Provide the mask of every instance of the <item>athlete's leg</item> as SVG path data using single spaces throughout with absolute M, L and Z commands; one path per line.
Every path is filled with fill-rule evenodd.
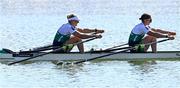
M 156 53 L 157 51 L 157 43 L 155 43 L 151 45 L 152 51 L 152 52 Z M 155 37 L 153 37 L 152 42 L 156 42 L 157 41 Z
M 144 44 L 151 43 L 156 41 L 156 38 L 152 36 L 146 36 L 143 40 L 143 42 Z M 157 44 L 155 43 L 153 44 L 151 44 L 152 52 L 157 52 Z M 147 51 L 150 45 L 145 45 L 145 49 L 144 47 L 145 53 Z
M 70 36 L 72 37 L 65 43 L 67 44 L 71 44 L 75 43 L 80 42 L 83 40 L 79 38 L 74 36 Z M 77 46 L 80 52 L 83 53 L 84 51 L 84 47 L 83 43 L 79 44 Z

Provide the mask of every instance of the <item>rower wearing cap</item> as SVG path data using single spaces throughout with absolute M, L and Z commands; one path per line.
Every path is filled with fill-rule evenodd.
M 104 31 L 105 30 L 92 29 L 84 28 L 86 29 L 76 28 L 76 27 L 80 20 L 79 19 L 76 15 L 72 14 L 71 14 L 67 16 L 68 23 L 62 25 L 58 30 L 56 34 L 53 42 L 53 46 L 63 46 L 65 44 L 71 44 L 76 43 L 82 41 L 82 39 L 86 39 L 94 37 L 101 38 L 102 36 L 98 33 L 103 33 Z M 77 46 L 80 52 L 83 53 L 84 51 L 84 47 L 82 43 L 80 44 L 77 45 Z M 96 33 L 94 34 L 88 34 L 90 33 Z
M 152 21 L 151 16 L 151 15 L 145 13 L 138 19 L 142 21 L 141 23 L 136 25 L 132 30 L 129 37 L 129 41 L 128 42 L 129 46 L 133 46 L 134 48 L 134 46 L 142 43 L 144 44 L 154 42 L 156 42 L 156 38 L 168 38 L 172 40 L 174 39 L 174 35 L 176 35 L 176 33 L 175 32 L 165 31 L 166 30 L 152 28 L 149 26 Z M 146 52 L 148 50 L 149 46 L 149 45 L 142 46 L 140 44 L 136 50 L 131 50 L 131 52 Z M 157 52 L 157 44 L 155 43 L 153 44 L 151 44 L 152 52 Z M 144 35 L 147 34 L 146 36 Z

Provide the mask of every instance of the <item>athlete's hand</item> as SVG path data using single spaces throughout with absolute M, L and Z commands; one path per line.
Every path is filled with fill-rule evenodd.
M 168 36 L 168 39 L 173 40 L 176 38 L 173 36 Z
M 95 28 L 95 32 L 96 34 L 100 33 L 104 33 L 104 30 L 96 29 Z
M 102 38 L 102 35 L 94 35 L 94 37 L 98 38 Z
M 174 32 L 169 32 L 168 34 L 169 36 L 174 35 L 176 35 L 176 33 Z

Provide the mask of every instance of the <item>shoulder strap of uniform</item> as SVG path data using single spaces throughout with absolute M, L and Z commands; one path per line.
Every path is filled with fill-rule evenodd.
M 75 27 L 71 26 L 72 30 L 75 30 Z

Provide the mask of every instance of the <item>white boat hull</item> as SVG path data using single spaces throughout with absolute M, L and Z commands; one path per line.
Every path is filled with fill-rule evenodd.
M 180 51 L 162 51 L 164 52 L 152 53 L 121 53 L 109 56 L 102 58 L 98 58 L 100 59 L 117 60 L 137 60 L 154 59 L 175 59 L 175 58 L 179 60 L 180 60 Z M 83 53 L 85 54 L 77 53 L 68 53 L 66 54 L 49 54 L 39 57 L 29 60 L 30 61 L 56 61 L 73 60 L 81 60 L 88 59 L 104 55 L 109 54 L 111 53 Z M 20 55 L 19 57 L 18 53 L 16 56 L 12 54 L 4 54 L 0 53 L 0 59 L 1 63 L 3 61 L 17 61 L 25 59 L 30 57 L 32 56 L 24 55 Z M 36 53 L 34 54 L 32 55 L 34 56 L 38 54 Z

